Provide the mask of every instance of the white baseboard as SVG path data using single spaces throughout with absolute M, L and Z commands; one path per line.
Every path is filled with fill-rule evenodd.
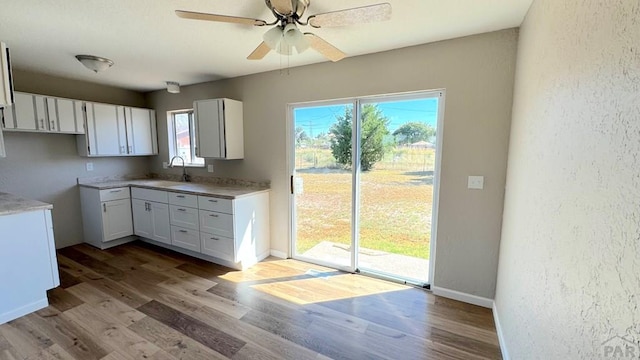
M 270 250 L 270 255 L 275 257 L 283 259 L 287 259 L 288 258 L 287 253 L 275 250 L 271 249 L 273 250 Z
M 38 300 L 32 303 L 22 306 L 19 308 L 0 314 L 0 325 L 23 316 L 44 308 L 49 305 L 47 296 L 45 291 L 44 293 L 44 298 Z
M 491 299 L 469 294 L 457 291 L 439 287 L 432 286 L 431 289 L 433 294 L 467 303 L 491 309 L 493 306 L 493 300 Z
M 494 300 L 492 310 L 495 325 L 499 343 L 502 354 L 503 360 L 511 360 L 507 349 L 503 331 L 500 322 L 496 305 Z

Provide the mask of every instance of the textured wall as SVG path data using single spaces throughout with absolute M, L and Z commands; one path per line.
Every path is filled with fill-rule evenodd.
M 89 159 L 78 156 L 76 148 L 76 135 L 4 132 L 7 158 L 0 158 L 0 191 L 11 193 L 54 204 L 53 217 L 56 245 L 59 248 L 82 242 L 82 225 L 79 194 L 76 184 L 76 177 L 98 176 L 115 174 L 148 173 L 149 161 L 146 157 L 124 158 L 95 158 Z M 15 90 L 64 97 L 145 107 L 144 97 L 141 93 L 78 81 L 24 72 L 15 70 Z M 94 163 L 94 172 L 86 172 L 84 164 L 89 161 Z
M 245 160 L 236 161 L 214 161 L 215 175 L 260 180 L 270 180 L 272 184 L 271 211 L 272 249 L 286 253 L 289 248 L 288 229 L 289 175 L 287 171 L 286 110 L 289 103 L 442 88 L 447 90 L 444 130 L 442 174 L 435 285 L 489 298 L 494 296 L 506 167 L 506 162 L 517 44 L 517 30 L 512 29 L 380 53 L 344 59 L 337 63 L 328 63 L 292 68 L 289 75 L 282 75 L 277 71 L 203 84 L 182 87 L 182 92 L 176 96 L 163 91 L 149 93 L 148 103 L 158 111 L 160 156 L 154 160 L 153 171 L 162 172 L 161 162 L 168 160 L 166 121 L 164 115 L 169 110 L 192 108 L 192 100 L 221 97 L 227 97 L 244 101 Z M 466 188 L 468 175 L 485 175 L 485 190 L 472 192 Z M 191 169 L 194 174 L 207 175 L 203 170 Z
M 604 358 L 603 342 L 616 334 L 640 341 L 640 201 L 640 15 L 640 3 L 636 0 L 536 0 L 525 20 L 520 33 L 508 167 L 496 303 L 508 350 L 512 359 L 587 359 Z

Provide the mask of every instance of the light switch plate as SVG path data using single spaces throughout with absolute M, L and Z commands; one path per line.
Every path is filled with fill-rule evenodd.
M 207 170 L 209 173 L 213 173 L 214 171 L 213 165 L 207 165 Z
M 94 164 L 91 162 L 87 162 L 86 165 L 86 171 L 90 172 L 94 170 Z
M 484 188 L 484 176 L 469 176 L 468 179 L 468 189 L 472 189 L 481 190 Z
M 168 169 L 168 165 L 169 166 L 168 162 L 163 162 L 163 167 L 164 169 Z

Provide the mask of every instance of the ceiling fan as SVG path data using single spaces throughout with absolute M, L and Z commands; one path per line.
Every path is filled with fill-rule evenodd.
M 269 23 L 263 20 L 250 18 L 178 10 L 174 11 L 178 17 L 189 19 L 233 23 L 257 26 L 275 26 L 266 32 L 263 37 L 263 42 L 246 58 L 250 60 L 261 60 L 272 50 L 283 55 L 292 55 L 294 47 L 297 53 L 301 53 L 311 47 L 330 60 L 335 62 L 344 58 L 346 54 L 323 39 L 310 32 L 301 32 L 297 26 L 310 26 L 316 28 L 337 27 L 388 20 L 391 16 L 391 4 L 383 3 L 317 14 L 308 16 L 306 21 L 302 21 L 303 14 L 310 4 L 310 0 L 265 0 L 266 5 L 277 19 Z

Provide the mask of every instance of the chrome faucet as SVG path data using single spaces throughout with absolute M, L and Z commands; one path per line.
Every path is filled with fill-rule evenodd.
M 174 167 L 173 162 L 176 158 L 178 158 L 183 161 L 182 162 L 183 171 L 182 180 L 184 182 L 189 182 L 191 181 L 190 176 L 186 173 L 185 160 L 180 156 L 175 156 L 171 158 L 170 162 L 169 167 L 172 168 Z

